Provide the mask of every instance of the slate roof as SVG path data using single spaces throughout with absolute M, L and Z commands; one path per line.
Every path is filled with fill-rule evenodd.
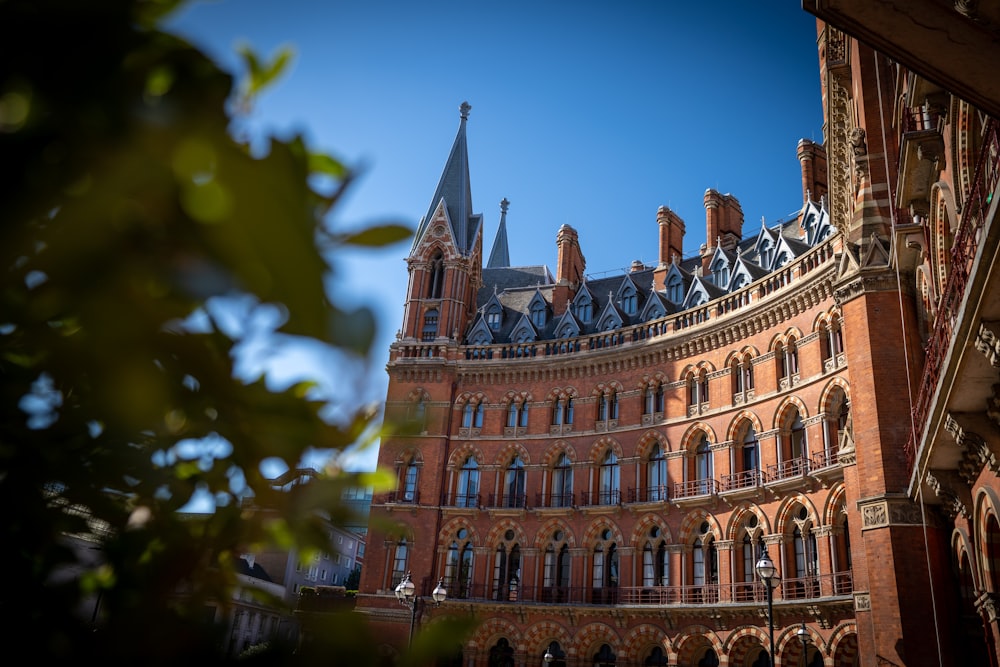
M 514 330 L 525 321 L 530 322 L 530 305 L 536 294 L 541 294 L 547 304 L 546 324 L 540 327 L 530 324 L 536 333 L 536 340 L 550 340 L 555 338 L 556 326 L 566 318 L 554 315 L 552 300 L 555 280 L 545 265 L 518 267 L 509 266 L 505 218 L 506 208 L 502 203 L 503 215 L 489 263 L 482 271 L 483 286 L 477 296 L 477 308 L 481 314 L 471 323 L 467 336 L 482 319 L 484 308 L 495 295 L 504 311 L 499 329 L 491 331 L 495 343 L 508 343 Z M 620 319 L 622 328 L 641 323 L 651 292 L 654 270 L 648 266 L 617 275 L 586 279 L 577 292 L 577 298 L 572 305 L 575 318 L 580 327 L 580 335 L 597 333 L 602 315 L 614 312 Z M 799 223 L 799 216 L 795 215 L 763 230 L 788 249 L 793 259 L 812 248 Z M 743 239 L 731 250 L 724 251 L 732 270 L 739 261 L 754 281 L 765 276 L 770 272 L 760 265 L 756 250 L 759 233 Z M 691 284 L 701 274 L 702 260 L 695 256 L 680 261 L 677 266 L 684 280 L 684 298 L 688 296 Z M 626 313 L 620 300 L 621 289 L 628 280 L 636 287 L 636 305 L 634 313 Z M 807 202 L 802 211 L 820 211 L 824 219 L 815 223 L 817 229 L 824 228 L 831 234 L 834 230 L 828 223 L 828 214 L 822 203 Z M 586 290 L 592 298 L 591 318 L 585 322 L 576 310 L 580 295 Z M 728 290 L 713 284 L 710 275 L 701 276 L 701 285 L 711 299 L 723 296 Z M 668 315 L 680 310 L 668 300 L 662 291 L 655 294 Z M 817 244 L 826 238 L 822 236 L 812 242 Z

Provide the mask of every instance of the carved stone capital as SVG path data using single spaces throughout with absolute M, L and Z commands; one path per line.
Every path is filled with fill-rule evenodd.
M 977 610 L 985 619 L 989 623 L 997 623 L 998 619 L 998 612 L 1000 612 L 1000 597 L 997 593 L 989 592 L 983 592 L 976 598 L 975 605 Z
M 1000 368 L 1000 339 L 995 330 L 1000 323 L 992 322 L 981 322 L 974 343 L 975 349 L 985 355 L 993 368 Z
M 945 470 L 933 470 L 928 472 L 925 479 L 928 485 L 942 502 L 942 510 L 950 521 L 954 521 L 959 516 L 971 519 L 971 513 L 968 508 L 971 501 L 968 487 L 956 472 Z

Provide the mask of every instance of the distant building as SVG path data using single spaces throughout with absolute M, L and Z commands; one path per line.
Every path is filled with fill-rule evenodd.
M 425 597 L 440 579 L 449 594 L 442 606 L 423 605 L 418 621 L 449 614 L 474 614 L 481 625 L 458 650 L 465 666 L 554 664 L 763 666 L 771 662 L 766 589 L 754 569 L 764 552 L 773 559 L 780 582 L 773 594 L 775 665 L 997 665 L 1000 520 L 1000 289 L 996 216 L 1000 153 L 996 119 L 949 92 L 947 71 L 962 66 L 961 33 L 983 28 L 970 3 L 944 4 L 917 0 L 919 10 L 942 15 L 951 40 L 937 40 L 943 69 L 928 61 L 900 65 L 833 27 L 818 22 L 819 71 L 825 115 L 824 143 L 798 142 L 802 195 L 799 214 L 746 234 L 738 198 L 710 189 L 704 197 L 707 242 L 691 257 L 682 253 L 686 222 L 664 206 L 649 221 L 659 260 L 612 277 L 587 278 L 583 238 L 568 224 L 555 231 L 555 266 L 510 266 L 519 246 L 508 239 L 506 199 L 488 261 L 483 251 L 484 218 L 473 209 L 467 143 L 468 104 L 462 106 L 458 134 L 407 258 L 410 276 L 400 334 L 390 349 L 386 415 L 409 428 L 382 441 L 378 465 L 397 472 L 397 488 L 372 498 L 370 540 L 357 606 L 386 637 L 382 652 L 405 647 L 411 612 L 399 606 L 392 592 L 408 572 Z M 906 42 L 909 23 L 900 15 L 880 33 L 887 42 Z M 885 3 L 844 3 L 859 22 Z

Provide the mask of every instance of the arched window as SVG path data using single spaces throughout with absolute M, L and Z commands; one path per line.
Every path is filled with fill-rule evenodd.
M 580 301 L 576 306 L 576 315 L 580 322 L 585 324 L 591 322 L 593 315 L 592 303 L 588 300 Z
M 436 299 L 441 299 L 444 279 L 444 269 L 443 256 L 441 252 L 437 251 L 433 256 L 431 260 L 428 291 L 427 293 L 429 298 Z
M 570 507 L 573 503 L 573 479 L 571 463 L 566 453 L 564 452 L 560 454 L 552 473 L 551 507 Z
M 557 398 L 553 406 L 552 417 L 552 425 L 562 425 L 565 417 L 565 404 L 563 398 Z
M 523 427 L 527 425 L 527 402 L 521 403 L 516 399 L 512 399 L 508 405 L 507 420 L 506 424 L 508 428 Z
M 727 287 L 729 280 L 729 269 L 728 264 L 724 258 L 720 257 L 712 267 L 713 279 L 714 284 L 718 287 L 724 289 Z
M 473 422 L 474 406 L 470 403 L 466 403 L 463 409 L 462 426 L 464 428 L 471 428 Z
M 541 328 L 545 326 L 546 322 L 546 312 L 545 305 L 540 299 L 532 304 L 530 313 L 532 322 L 536 327 Z
M 526 401 L 521 404 L 518 417 L 518 426 L 523 428 L 527 427 L 528 423 L 529 405 L 527 401 Z
M 523 462 L 519 456 L 514 456 L 507 468 L 505 480 L 503 506 L 508 507 L 525 507 L 525 471 Z
M 698 380 L 699 386 L 699 398 L 701 403 L 707 403 L 709 400 L 709 384 L 708 373 L 706 369 L 701 369 Z
M 608 402 L 606 394 L 602 393 L 599 397 L 598 404 L 598 410 L 597 421 L 603 422 L 607 420 L 608 416 Z
M 405 538 L 401 538 L 396 544 L 393 555 L 392 580 L 390 583 L 390 588 L 395 588 L 403 579 L 407 571 L 408 557 L 408 545 Z
M 608 644 L 602 644 L 599 651 L 594 655 L 593 662 L 594 667 L 613 667 L 616 663 L 616 656 Z
M 790 423 L 789 446 L 789 455 L 789 460 L 802 459 L 807 456 L 807 447 L 805 426 L 798 411 L 794 410 Z
M 654 386 L 647 386 L 644 391 L 643 412 L 644 415 L 652 415 L 654 412 Z
M 748 423 L 743 439 L 741 450 L 741 454 L 742 472 L 755 473 L 759 470 L 760 459 L 759 454 L 759 442 L 757 438 L 756 432 L 752 425 Z
M 611 420 L 617 420 L 619 417 L 619 400 L 618 395 L 616 391 L 612 390 L 609 399 L 609 407 L 610 411 L 609 418 Z
M 609 449 L 605 454 L 601 463 L 599 477 L 600 485 L 600 493 L 599 504 L 603 505 L 620 503 L 620 468 L 617 457 L 613 451 Z
M 495 332 L 500 329 L 502 321 L 502 308 L 498 305 L 494 304 L 487 312 L 486 318 L 488 327 Z
M 566 398 L 565 424 L 569 425 L 573 425 L 574 415 L 574 411 L 573 398 L 571 397 Z
M 667 285 L 667 299 L 675 304 L 680 304 L 683 299 L 683 287 L 681 278 L 676 273 L 669 278 Z
M 483 414 L 484 410 L 482 402 L 478 402 L 475 407 L 475 412 L 473 422 L 473 428 L 481 428 L 483 423 Z
M 648 538 L 644 544 L 643 549 L 642 574 L 642 585 L 646 587 L 655 586 L 669 586 L 669 554 L 666 548 L 666 544 L 659 527 L 654 526 L 649 531 Z
M 695 493 L 701 495 L 713 493 L 714 489 L 712 483 L 714 474 L 711 447 L 707 437 L 703 432 L 695 449 L 695 479 L 697 482 Z
M 498 545 L 494 564 L 493 589 L 493 598 L 500 600 L 518 600 L 520 585 L 520 550 L 518 544 L 509 542 L 514 538 L 513 531 L 508 530 L 506 542 Z
M 600 541 L 595 546 L 592 562 L 592 602 L 598 604 L 617 604 L 617 588 L 619 584 L 619 554 L 610 529 L 604 529 Z
M 514 649 L 506 638 L 500 638 L 494 646 L 490 647 L 488 661 L 489 667 L 515 667 Z
M 411 503 L 418 502 L 419 498 L 417 486 L 419 468 L 415 461 L 409 460 L 401 467 L 399 480 L 402 493 L 398 494 L 399 502 L 404 502 Z
M 659 501 L 663 501 L 667 499 L 667 474 L 666 461 L 663 450 L 660 444 L 656 443 L 652 447 L 647 465 L 647 497 L 644 499 L 652 502 Z
M 543 602 L 564 602 L 568 600 L 570 577 L 570 555 L 565 533 L 557 529 L 553 534 L 550 542 L 545 549 L 543 560 Z
M 456 539 L 451 542 L 446 561 L 444 581 L 449 597 L 465 599 L 469 596 L 472 581 L 473 569 L 473 547 L 468 538 L 468 530 L 460 527 L 456 534 Z
M 621 302 L 623 311 L 629 315 L 634 315 L 637 310 L 637 295 L 635 289 L 630 286 L 625 288 L 622 294 Z
M 465 461 L 460 471 L 457 490 L 456 501 L 456 506 L 461 507 L 479 507 L 479 470 L 477 461 L 473 456 L 469 456 Z
M 423 341 L 432 341 L 437 337 L 439 313 L 437 309 L 430 309 L 425 312 L 421 336 Z

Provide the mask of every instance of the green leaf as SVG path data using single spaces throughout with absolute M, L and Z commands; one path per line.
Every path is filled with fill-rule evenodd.
M 382 247 L 403 241 L 412 237 L 414 230 L 403 225 L 391 224 L 370 227 L 355 233 L 338 237 L 339 242 L 345 245 L 349 245 L 373 247 Z

